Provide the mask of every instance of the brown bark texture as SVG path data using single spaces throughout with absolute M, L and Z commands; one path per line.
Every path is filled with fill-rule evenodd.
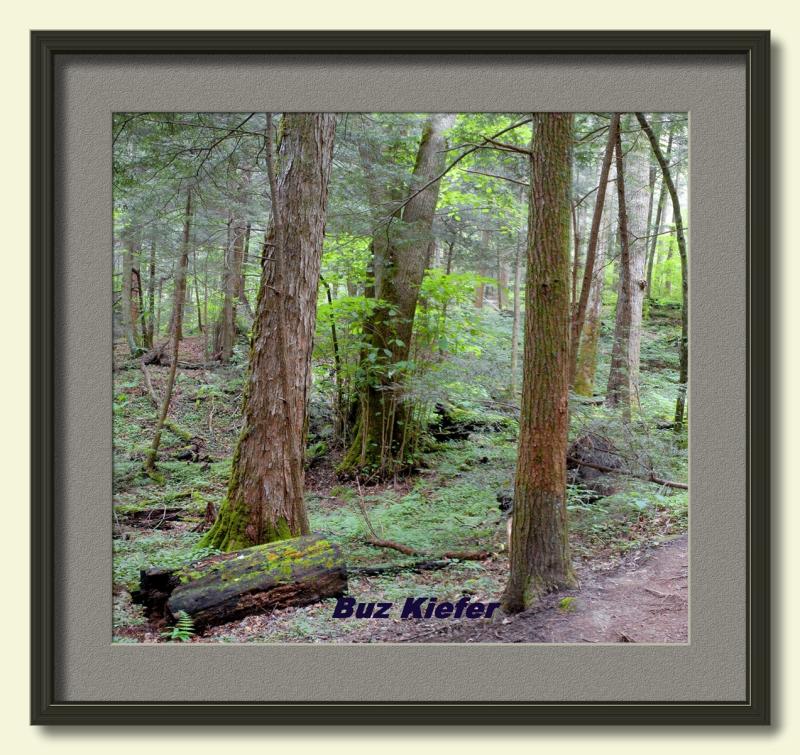
M 574 382 L 575 373 L 577 368 L 578 352 L 588 304 L 597 264 L 595 258 L 600 236 L 600 229 L 608 183 L 609 174 L 619 130 L 620 114 L 613 113 L 609 127 L 609 133 L 606 148 L 601 166 L 598 187 L 587 248 L 582 285 L 572 322 L 571 341 L 570 382 Z
M 570 278 L 569 259 L 571 168 L 573 116 L 567 113 L 538 113 L 534 115 L 533 130 L 526 295 L 525 342 L 522 399 L 514 503 L 510 574 L 503 598 L 504 610 L 514 613 L 524 609 L 543 593 L 570 584 L 572 580 L 568 542 L 565 457 L 567 451 L 570 338 Z
M 383 475 L 390 474 L 402 465 L 410 428 L 410 413 L 403 404 L 404 370 L 401 366 L 409 359 L 416 305 L 428 258 L 434 214 L 438 200 L 440 181 L 436 179 L 445 167 L 446 132 L 455 122 L 455 114 L 432 114 L 425 123 L 409 188 L 411 197 L 373 236 L 373 256 L 374 294 L 378 304 L 366 325 L 374 356 L 369 365 L 370 377 L 361 391 L 357 424 L 351 445 L 339 469 L 344 475 L 360 470 Z M 372 202 L 381 202 L 381 196 L 373 196 Z
M 320 270 L 335 129 L 334 113 L 286 113 L 283 117 L 282 136 L 274 179 L 273 206 L 274 251 L 263 267 L 250 350 L 250 364 L 243 409 L 244 427 L 235 451 L 228 491 L 215 523 L 204 539 L 205 544 L 227 551 L 307 534 L 309 526 L 303 498 L 305 417 Z

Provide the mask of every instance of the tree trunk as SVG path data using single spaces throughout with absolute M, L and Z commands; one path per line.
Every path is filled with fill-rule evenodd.
M 566 469 L 570 343 L 570 222 L 572 113 L 535 113 L 533 123 L 531 187 L 526 294 L 525 357 L 513 518 L 510 574 L 503 598 L 504 609 L 509 612 L 524 611 L 541 593 L 571 584 L 573 580 L 569 556 L 566 489 Z
M 609 133 L 604 156 L 601 168 L 590 233 L 587 245 L 586 260 L 580 296 L 572 319 L 571 336 L 570 382 L 573 383 L 577 367 L 578 351 L 596 263 L 595 259 L 608 182 L 609 173 L 616 143 L 619 136 L 619 127 L 620 117 L 619 113 L 613 113 L 609 127 Z
M 224 302 L 216 327 L 216 339 L 215 348 L 218 358 L 223 362 L 229 361 L 232 355 L 236 337 L 237 330 L 236 326 L 237 294 L 241 289 L 243 255 L 246 227 L 241 221 L 232 220 L 229 241 L 225 256 L 224 285 Z
M 648 257 L 647 272 L 647 280 L 646 295 L 648 299 L 652 298 L 652 278 L 655 261 L 657 243 L 661 232 L 663 211 L 667 189 L 666 182 L 662 179 L 660 187 L 655 219 L 652 229 L 652 238 L 650 241 L 650 249 Z M 671 156 L 674 133 L 672 128 L 669 129 L 668 141 L 665 159 L 668 165 Z
M 178 341 L 182 340 L 183 336 L 182 329 L 186 296 L 187 276 L 176 273 L 174 282 L 173 299 L 172 309 L 169 323 L 168 332 L 169 336 L 173 337 L 177 336 Z
M 176 316 L 172 333 L 172 359 L 163 401 L 152 444 L 147 453 L 144 466 L 146 471 L 150 472 L 154 471 L 163 429 L 167 418 L 171 401 L 179 358 L 179 347 L 182 330 L 183 301 L 175 301 L 173 310 Z M 175 288 L 177 296 L 184 296 L 186 289 L 186 279 L 188 267 L 192 212 L 192 191 L 188 188 L 184 221 L 182 245 L 181 252 L 176 273 L 176 284 Z
M 375 297 L 386 304 L 375 309 L 368 325 L 372 349 L 367 356 L 371 377 L 360 393 L 358 420 L 352 443 L 339 468 L 340 473 L 349 474 L 360 469 L 384 475 L 391 474 L 403 465 L 406 446 L 411 430 L 411 415 L 402 404 L 405 367 L 408 361 L 419 288 L 423 279 L 440 183 L 437 178 L 444 169 L 446 154 L 445 132 L 454 124 L 455 116 L 451 114 L 434 114 L 429 117 L 424 127 L 410 185 L 411 195 L 402 208 L 373 238 Z
M 682 328 L 681 339 L 679 383 L 675 414 L 674 425 L 676 432 L 680 432 L 683 424 L 688 376 L 688 260 L 679 197 L 666 160 L 661 152 L 658 142 L 643 113 L 636 113 L 637 118 L 649 140 L 653 151 L 659 164 L 672 201 L 673 215 L 681 264 L 682 284 L 682 315 L 681 320 Z
M 138 349 L 135 334 L 135 327 L 133 285 L 133 243 L 130 239 L 126 239 L 123 244 L 123 260 L 122 293 L 121 302 L 123 327 L 131 356 L 137 355 Z
M 574 392 L 579 395 L 593 396 L 601 320 L 603 287 L 604 287 L 606 251 L 611 244 L 615 231 L 612 223 L 609 228 L 600 230 L 597 240 L 592 279 L 581 338 L 575 375 L 573 382 Z M 602 218 L 607 222 L 614 214 L 614 195 L 612 194 L 605 206 Z
M 309 536 L 254 547 L 222 555 L 211 556 L 177 570 L 154 568 L 141 572 L 140 589 L 133 598 L 142 604 L 151 618 L 163 617 L 174 620 L 182 610 L 191 616 L 197 630 L 290 606 L 301 606 L 344 594 L 347 589 L 347 573 L 344 558 L 338 546 L 318 536 Z
M 617 305 L 614 340 L 606 400 L 608 406 L 620 406 L 625 420 L 630 420 L 632 399 L 638 400 L 639 368 L 643 301 L 646 283 L 645 272 L 647 225 L 647 187 L 649 179 L 649 154 L 640 145 L 629 152 L 630 176 L 634 190 L 626 197 L 622 144 L 618 137 L 616 147 L 617 153 L 616 158 L 620 232 L 622 244 L 620 260 L 620 284 Z
M 132 271 L 132 280 L 137 304 L 136 308 L 136 312 L 139 322 L 139 332 L 135 334 L 139 344 L 146 345 L 147 339 L 147 333 L 146 310 L 140 267 L 134 267 Z
M 517 378 L 519 354 L 519 333 L 521 310 L 520 294 L 521 284 L 521 270 L 522 244 L 518 243 L 516 248 L 515 259 L 513 289 L 513 312 L 511 346 L 511 358 L 510 393 L 512 400 L 516 397 L 517 389 Z
M 282 136 L 278 157 L 279 171 L 274 170 L 271 143 L 266 148 L 272 198 L 274 251 L 271 259 L 263 265 L 251 343 L 249 373 L 244 404 L 244 427 L 234 454 L 228 491 L 215 524 L 203 539 L 204 544 L 227 551 L 307 534 L 310 528 L 303 499 L 306 398 L 310 379 L 310 365 L 335 127 L 334 113 L 287 113 L 283 115 Z M 266 130 L 271 137 L 271 116 Z
M 251 222 L 246 222 L 244 237 L 241 253 L 241 260 L 238 264 L 239 273 L 235 293 L 236 300 L 243 305 L 249 319 L 252 320 L 253 316 L 252 308 L 247 298 L 246 291 L 246 284 L 245 271 L 248 261 L 251 236 Z
M 198 331 L 199 334 L 203 334 L 206 329 L 203 324 L 203 312 L 201 308 L 199 285 L 199 279 L 197 269 L 197 252 L 195 248 L 192 257 L 193 283 L 197 313 Z
M 148 322 L 146 340 L 146 347 L 151 350 L 154 346 L 155 324 L 156 315 L 155 308 L 155 298 L 156 256 L 156 242 L 152 238 L 150 246 L 149 264 L 148 287 Z

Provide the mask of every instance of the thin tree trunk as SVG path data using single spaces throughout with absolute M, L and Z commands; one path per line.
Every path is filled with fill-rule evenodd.
M 203 323 L 203 319 L 200 300 L 199 283 L 199 279 L 197 271 L 197 252 L 194 248 L 192 257 L 193 287 L 195 292 L 195 296 L 197 313 L 198 331 L 201 335 L 205 330 Z
M 590 233 L 587 245 L 586 260 L 580 296 L 572 320 L 571 334 L 570 383 L 574 382 L 579 345 L 595 267 L 595 258 L 601 222 L 607 189 L 609 173 L 616 143 L 619 137 L 619 129 L 620 117 L 619 113 L 613 113 L 609 127 L 609 133 L 604 156 L 601 168 Z
M 144 294 L 141 275 L 140 268 L 134 267 L 132 273 L 132 279 L 136 292 L 136 296 L 138 304 L 137 308 L 139 321 L 139 333 L 137 334 L 140 338 L 139 342 L 142 346 L 146 346 L 147 342 L 147 333 L 146 310 L 144 299 Z
M 134 329 L 135 323 L 133 316 L 133 252 L 131 240 L 125 240 L 123 246 L 123 260 L 122 293 L 121 303 L 122 311 L 123 327 L 131 356 L 135 356 L 138 352 Z
M 161 440 L 162 433 L 169 410 L 174 386 L 179 356 L 179 348 L 182 330 L 182 317 L 183 309 L 182 302 L 176 301 L 174 310 L 176 317 L 172 333 L 172 358 L 162 405 L 151 446 L 147 453 L 144 466 L 146 471 L 150 472 L 154 471 Z M 185 295 L 185 281 L 188 268 L 192 210 L 192 191 L 188 188 L 184 221 L 182 245 L 181 252 L 176 273 L 176 295 L 181 296 Z
M 615 230 L 611 222 L 609 228 L 599 233 L 594 264 L 594 269 L 579 350 L 577 366 L 573 382 L 574 392 L 579 395 L 593 396 L 600 333 L 602 304 L 602 295 L 604 286 L 606 253 L 607 249 L 611 245 Z M 605 204 L 603 217 L 606 221 L 614 215 L 614 197 L 613 193 Z
M 243 304 L 248 317 L 252 320 L 253 312 L 246 293 L 246 281 L 245 272 L 249 257 L 249 252 L 251 237 L 251 222 L 247 221 L 245 229 L 244 241 L 242 249 L 241 261 L 238 266 L 239 268 L 239 274 L 235 294 L 237 300 Z
M 657 244 L 662 226 L 662 217 L 667 190 L 666 183 L 663 179 L 660 184 L 659 195 L 654 224 L 652 228 L 653 237 L 650 241 L 650 249 L 648 257 L 647 274 L 647 282 L 646 295 L 648 299 L 652 298 L 652 278 L 655 261 Z M 669 131 L 667 149 L 665 157 L 668 164 L 671 156 L 674 135 L 671 127 Z
M 622 250 L 620 262 L 620 288 L 617 305 L 614 340 L 606 400 L 607 406 L 621 406 L 624 420 L 629 421 L 631 416 L 631 401 L 638 398 L 639 368 L 642 314 L 644 291 L 646 285 L 645 272 L 647 225 L 646 210 L 647 206 L 646 189 L 649 178 L 649 154 L 637 145 L 628 154 L 633 190 L 626 196 L 621 139 L 617 139 L 616 156 L 620 230 L 622 243 Z
M 680 366 L 678 396 L 676 402 L 674 426 L 676 432 L 680 432 L 683 425 L 688 377 L 688 259 L 680 203 L 676 187 L 671 175 L 668 164 L 661 151 L 657 140 L 643 113 L 637 113 L 636 117 L 649 140 L 654 153 L 661 168 L 663 178 L 671 197 L 673 214 L 681 265 L 682 285 L 682 300 Z
M 572 113 L 535 113 L 534 118 L 526 296 L 525 357 L 516 478 L 509 579 L 503 597 L 504 610 L 512 613 L 524 610 L 542 593 L 573 583 L 569 553 L 566 490 L 566 467 L 570 341 L 569 236 L 570 220 Z
M 162 299 L 163 279 L 158 280 L 155 318 L 153 338 L 154 343 L 160 335 L 161 329 L 161 319 Z
M 148 315 L 149 313 L 147 332 L 147 341 L 146 345 L 148 349 L 152 349 L 154 345 L 155 325 L 155 287 L 156 265 L 156 244 L 155 239 L 151 239 L 149 262 L 148 291 Z
M 228 246 L 225 257 L 224 286 L 224 302 L 216 327 L 216 339 L 215 348 L 218 358 L 223 362 L 229 361 L 232 355 L 237 333 L 236 319 L 238 302 L 243 292 L 243 266 L 245 239 L 247 234 L 247 225 L 243 225 L 241 221 L 233 219 L 231 222 Z
M 303 498 L 306 401 L 310 378 L 310 365 L 335 127 L 334 113 L 284 113 L 277 172 L 272 152 L 272 117 L 267 117 L 267 161 L 273 217 L 274 254 L 263 266 L 250 351 L 251 356 L 244 408 L 244 427 L 235 449 L 228 491 L 216 521 L 202 543 L 227 551 L 309 533 L 309 525 Z
M 497 302 L 498 310 L 502 313 L 504 300 L 507 298 L 506 292 L 507 284 L 507 277 L 501 257 L 500 246 L 498 243 L 497 258 Z

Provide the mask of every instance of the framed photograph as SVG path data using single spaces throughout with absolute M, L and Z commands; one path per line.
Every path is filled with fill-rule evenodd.
M 769 724 L 769 32 L 42 32 L 32 32 L 32 723 L 52 724 Z

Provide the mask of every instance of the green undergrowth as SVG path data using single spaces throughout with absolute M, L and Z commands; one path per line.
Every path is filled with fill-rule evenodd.
M 507 378 L 499 352 L 493 372 L 487 366 L 473 382 L 463 378 L 469 365 L 451 374 L 441 399 L 455 408 L 458 421 L 479 424 L 468 440 L 438 443 L 427 437 L 416 470 L 393 484 L 374 486 L 331 480 L 311 486 L 306 498 L 311 528 L 342 548 L 351 569 L 350 592 L 362 601 L 401 601 L 409 596 L 432 596 L 452 600 L 466 594 L 497 601 L 503 590 L 508 570 L 505 515 L 498 508 L 497 494 L 513 491 L 518 429 L 515 397 L 488 390 L 492 381 Z M 233 449 L 240 427 L 243 367 L 181 373 L 169 418 L 204 440 L 206 458 L 198 463 L 173 458 L 186 443 L 166 430 L 158 464 L 158 481 L 142 473 L 142 462 L 155 425 L 155 411 L 141 384 L 141 370 L 132 365 L 115 373 L 114 424 L 114 594 L 115 641 L 128 642 L 146 627 L 140 610 L 125 595 L 137 586 L 140 570 L 152 566 L 180 567 L 211 552 L 196 548 L 202 533 L 193 531 L 210 503 L 218 507 L 226 492 Z M 611 441 L 635 475 L 655 472 L 662 478 L 686 482 L 688 463 L 686 432 L 676 435 L 669 427 L 677 390 L 677 340 L 681 329 L 673 308 L 652 306 L 642 336 L 641 396 L 629 424 L 603 405 L 573 397 L 570 415 L 570 440 L 591 431 Z M 631 551 L 675 537 L 688 527 L 688 492 L 626 476 L 607 475 L 617 492 L 595 500 L 577 484 L 568 487 L 571 550 L 577 566 L 609 567 Z M 288 610 L 213 630 L 208 639 L 221 642 L 264 641 L 310 642 L 371 640 L 363 620 L 330 620 L 334 600 Z M 490 560 L 458 562 L 440 570 L 365 577 L 356 572 L 361 565 L 397 566 L 450 551 L 490 551 Z M 601 335 L 595 394 L 603 395 L 607 381 L 612 333 L 607 325 Z M 334 448 L 318 435 L 308 444 L 315 464 L 335 466 Z M 403 544 L 420 554 L 412 556 L 366 543 L 371 537 Z M 180 510 L 179 522 L 161 522 L 164 510 Z M 151 374 L 159 391 L 164 370 L 152 369 Z

